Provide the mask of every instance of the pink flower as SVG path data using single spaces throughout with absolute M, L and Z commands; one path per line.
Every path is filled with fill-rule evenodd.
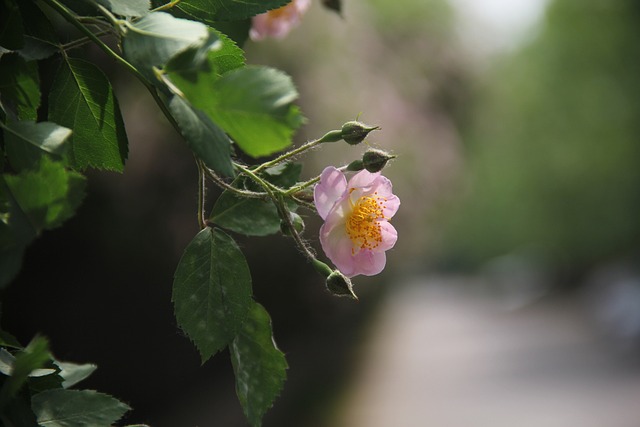
M 250 31 L 250 36 L 252 40 L 257 41 L 265 39 L 267 37 L 273 37 L 279 39 L 284 38 L 293 28 L 299 24 L 302 15 L 310 6 L 312 0 L 293 0 L 284 6 L 253 17 L 252 22 L 252 27 Z
M 348 183 L 343 173 L 333 167 L 327 167 L 323 171 L 314 191 L 315 206 L 324 223 L 320 230 L 320 241 L 325 254 L 345 276 L 352 277 L 360 274 L 370 276 L 380 273 L 386 265 L 386 251 L 393 247 L 397 239 L 397 230 L 388 222 L 398 210 L 400 203 L 399 198 L 393 194 L 391 181 L 379 173 L 373 173 L 363 170 L 352 177 Z

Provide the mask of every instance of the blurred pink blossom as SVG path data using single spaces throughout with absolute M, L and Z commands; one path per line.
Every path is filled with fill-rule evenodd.
M 344 174 L 334 167 L 328 167 L 323 170 L 320 179 L 314 190 L 314 200 L 317 211 L 325 222 L 320 230 L 320 241 L 325 254 L 345 276 L 352 277 L 360 274 L 370 276 L 380 273 L 386 265 L 386 251 L 393 247 L 397 239 L 397 231 L 389 222 L 400 206 L 399 198 L 393 194 L 391 181 L 379 173 L 373 173 L 363 170 L 352 177 L 348 183 Z
M 257 41 L 270 37 L 281 39 L 285 37 L 293 28 L 299 24 L 302 15 L 310 6 L 312 0 L 293 0 L 284 6 L 253 17 L 252 22 L 252 27 L 250 30 L 250 36 L 252 40 Z

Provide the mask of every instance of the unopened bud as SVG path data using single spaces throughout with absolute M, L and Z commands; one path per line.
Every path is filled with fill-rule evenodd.
M 388 161 L 396 157 L 378 149 L 368 149 L 364 154 L 362 160 L 363 165 L 366 170 L 372 173 L 375 173 L 380 171 L 384 168 Z
M 346 142 L 352 145 L 356 145 L 362 142 L 371 131 L 379 129 L 379 127 L 377 126 L 372 127 L 357 121 L 349 121 L 342 126 L 341 135 L 342 139 Z
M 341 0 L 322 0 L 323 5 L 327 8 L 334 11 L 339 15 L 342 16 L 341 14 L 342 4 Z
M 289 212 L 290 222 L 298 233 L 304 232 L 305 225 L 303 220 L 299 214 L 293 212 Z M 288 236 L 292 235 L 288 221 L 281 221 L 280 225 L 281 231 L 284 235 L 288 235 Z
M 327 289 L 335 296 L 344 297 L 348 297 L 356 300 L 358 299 L 356 295 L 353 290 L 353 285 L 349 278 L 347 277 L 338 270 L 334 270 L 327 278 L 326 283 Z

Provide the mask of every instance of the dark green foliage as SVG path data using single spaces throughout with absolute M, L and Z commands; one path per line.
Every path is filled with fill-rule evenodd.
M 6 111 L 16 119 L 23 120 L 36 120 L 37 116 L 37 110 L 40 104 L 40 83 L 38 73 L 37 62 L 27 62 L 16 54 L 5 54 L 0 57 L 0 100 Z
M 192 340 L 200 352 L 203 363 L 216 353 L 226 347 L 233 339 L 245 320 L 251 301 L 251 278 L 248 266 L 242 253 L 234 241 L 219 229 L 204 228 L 193 240 L 186 249 L 176 271 L 172 299 L 174 303 L 176 318 L 180 326 Z
M 251 17 L 269 10 L 278 8 L 290 2 L 292 0 L 184 0 L 177 6 L 180 10 L 196 19 L 200 19 L 208 21 L 235 21 Z
M 110 426 L 124 415 L 130 408 L 121 402 L 108 395 L 90 390 L 76 390 L 52 389 L 34 395 L 32 399 L 32 406 L 40 426 L 51 427 L 63 427 Z
M 69 159 L 71 166 L 80 169 L 91 167 L 122 172 L 128 151 L 128 142 L 117 100 L 106 76 L 92 63 L 80 59 L 68 58 L 61 66 L 55 78 L 51 92 L 49 108 L 49 120 L 74 130 L 70 140 Z
M 236 378 L 236 391 L 243 408 L 244 412 L 252 426 L 259 427 L 264 414 L 271 407 L 274 400 L 279 394 L 284 384 L 286 377 L 287 364 L 284 355 L 274 344 L 271 327 L 271 320 L 266 310 L 259 304 L 254 302 L 251 306 L 247 320 L 230 346 L 232 363 Z

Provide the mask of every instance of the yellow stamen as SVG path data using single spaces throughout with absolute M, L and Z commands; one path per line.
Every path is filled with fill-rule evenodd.
M 385 219 L 383 212 L 385 206 L 386 198 L 377 196 L 377 192 L 372 195 L 360 197 L 355 203 L 352 203 L 352 211 L 347 218 L 346 223 L 346 231 L 348 235 L 353 243 L 352 254 L 354 254 L 360 249 L 374 249 L 379 246 L 382 241 L 382 233 L 379 219 Z M 350 188 L 350 193 L 354 190 Z

